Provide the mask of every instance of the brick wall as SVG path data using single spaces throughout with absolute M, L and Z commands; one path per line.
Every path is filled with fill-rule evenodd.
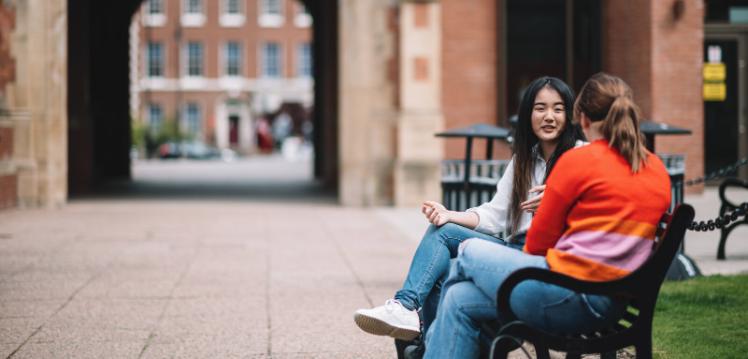
M 10 46 L 11 34 L 13 27 L 14 29 L 15 18 L 13 9 L 7 7 L 4 2 L 0 2 L 0 107 L 4 107 L 5 88 L 8 83 L 12 82 L 15 78 L 15 60 L 11 57 Z
M 610 0 L 603 3 L 602 22 L 603 26 L 602 45 L 603 70 L 607 72 L 620 77 L 632 87 L 637 103 L 646 117 L 651 116 L 652 72 L 651 60 L 652 46 L 651 0 Z
M 6 175 L 4 176 L 0 176 L 0 210 L 15 207 L 17 202 L 17 175 Z
M 498 31 L 497 0 L 472 0 L 470 1 L 442 1 L 442 108 L 444 116 L 445 129 L 461 127 L 477 123 L 497 124 L 500 111 L 497 104 L 499 91 L 498 80 Z M 456 139 L 445 140 L 445 158 L 463 158 L 465 149 L 465 141 Z M 484 141 L 479 141 L 474 146 L 474 155 L 482 159 L 485 153 Z M 497 146 L 498 155 L 506 158 L 509 154 L 507 146 Z
M 182 0 L 165 0 L 164 5 L 166 24 L 161 27 L 141 27 L 140 32 L 140 51 L 144 51 L 149 40 L 162 42 L 165 47 L 165 77 L 172 78 L 177 77 L 180 72 L 178 67 L 184 67 L 186 59 L 180 57 L 182 50 L 178 49 L 175 36 L 181 33 L 181 43 L 183 47 L 190 41 L 197 41 L 203 43 L 203 65 L 204 77 L 215 78 L 222 75 L 223 68 L 219 61 L 223 58 L 224 44 L 228 41 L 238 41 L 241 45 L 242 67 L 241 72 L 245 77 L 256 78 L 259 72 L 260 48 L 264 42 L 280 42 L 284 77 L 295 77 L 298 61 L 297 50 L 298 44 L 311 42 L 311 27 L 295 27 L 294 19 L 299 7 L 296 1 L 287 0 L 283 2 L 285 21 L 280 28 L 263 28 L 258 25 L 259 0 L 241 0 L 242 11 L 245 16 L 245 23 L 239 27 L 222 27 L 219 23 L 220 1 L 205 1 L 204 5 L 205 25 L 198 27 L 180 27 L 179 24 L 182 7 Z M 140 59 L 141 63 L 140 73 L 145 71 L 144 56 Z
M 703 176 L 703 104 L 701 90 L 701 71 L 703 47 L 703 0 L 685 0 L 684 12 L 675 18 L 672 1 L 626 0 L 611 0 L 606 2 L 603 11 L 603 69 L 624 79 L 635 91 L 635 99 L 641 108 L 645 118 L 689 129 L 694 133 L 689 136 L 661 136 L 656 139 L 656 151 L 662 153 L 686 154 L 686 178 Z M 695 187 L 688 189 L 692 192 L 703 190 Z
M 664 136 L 656 140 L 657 151 L 664 153 L 677 153 L 686 155 L 686 178 L 702 177 L 704 169 L 704 105 L 702 97 L 702 75 L 704 31 L 703 27 L 704 7 L 702 0 L 684 0 L 684 11 L 678 19 L 673 18 L 672 2 L 655 1 L 652 5 L 653 18 L 652 91 L 653 96 L 651 114 L 653 119 L 692 130 L 692 136 Z M 691 192 L 702 192 L 701 186 L 687 189 Z
M 12 160 L 13 140 L 13 129 L 10 122 L 1 117 L 4 114 L 0 113 L 0 209 L 15 207 L 17 198 L 17 176 L 12 168 L 8 163 Z M 14 26 L 15 18 L 13 9 L 6 7 L 4 2 L 0 2 L 0 112 L 7 111 L 7 103 L 5 90 L 7 85 L 15 80 L 15 60 L 12 58 L 10 50 L 10 37 Z M 11 168 L 11 171 L 3 171 L 2 167 Z

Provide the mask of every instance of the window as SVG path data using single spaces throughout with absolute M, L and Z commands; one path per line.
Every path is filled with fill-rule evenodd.
M 245 17 L 242 10 L 242 2 L 239 0 L 222 0 L 222 11 L 219 17 L 219 24 L 224 27 L 240 27 L 244 25 L 245 21 Z
M 163 0 L 147 0 L 145 3 L 145 9 L 143 17 L 143 21 L 144 25 L 152 27 L 158 27 L 166 25 L 166 17 L 164 13 L 164 4 Z
M 147 3 L 147 12 L 150 16 L 151 15 L 163 14 L 163 1 L 161 0 L 148 0 Z
M 283 8 L 281 0 L 262 0 L 258 3 L 260 5 L 258 22 L 261 27 L 280 27 L 284 24 Z
M 146 73 L 148 77 L 161 77 L 164 75 L 163 66 L 164 63 L 163 58 L 163 47 L 161 43 L 157 42 L 148 42 L 147 49 L 147 69 Z
M 241 13 L 240 2 L 239 0 L 225 0 L 224 3 L 224 12 L 227 14 L 239 14 Z
M 185 8 L 184 13 L 189 14 L 201 14 L 203 13 L 202 6 L 202 0 L 185 0 Z
M 262 0 L 261 2 L 262 6 L 261 13 L 263 14 L 282 15 L 282 11 L 281 0 Z
M 298 46 L 297 57 L 297 77 L 312 77 L 312 58 L 311 47 L 309 43 L 303 43 Z
M 203 0 L 182 0 L 183 8 L 181 18 L 181 22 L 182 26 L 187 27 L 199 27 L 204 25 L 206 20 L 205 16 L 203 12 Z
M 302 27 L 302 28 L 311 26 L 312 22 L 312 18 L 307 9 L 305 5 L 301 3 L 296 3 L 296 13 L 294 19 L 294 23 L 296 27 Z
M 263 55 L 262 64 L 262 72 L 261 72 L 264 77 L 281 77 L 281 54 L 280 45 L 277 43 L 265 43 L 263 46 L 262 57 Z
M 163 114 L 162 109 L 160 105 L 151 103 L 148 107 L 148 122 L 150 130 L 154 132 L 158 132 L 161 130 L 163 123 Z
M 231 42 L 226 43 L 225 50 L 225 69 L 224 73 L 228 76 L 241 76 L 241 48 L 238 42 L 231 41 Z
M 192 77 L 198 77 L 203 76 L 203 47 L 202 43 L 196 42 L 188 42 L 187 47 L 187 76 Z
M 193 135 L 199 134 L 201 131 L 201 118 L 200 107 L 198 103 L 194 102 L 190 102 L 186 104 L 185 113 L 185 129 L 188 134 Z

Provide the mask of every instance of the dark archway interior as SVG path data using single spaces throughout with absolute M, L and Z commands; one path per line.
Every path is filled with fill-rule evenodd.
M 129 110 L 129 28 L 132 17 L 144 0 L 99 1 L 95 0 L 68 0 L 68 171 L 69 195 L 73 197 L 92 193 L 102 185 L 114 181 L 130 180 L 131 176 L 130 148 L 131 144 L 131 131 Z M 314 143 L 315 147 L 314 176 L 327 189 L 337 189 L 338 173 L 338 84 L 338 13 L 337 6 L 323 1 L 303 1 L 314 20 L 313 31 L 314 75 L 315 80 Z

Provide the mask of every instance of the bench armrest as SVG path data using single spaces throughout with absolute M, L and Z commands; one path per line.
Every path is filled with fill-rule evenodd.
M 576 279 L 563 274 L 545 269 L 529 267 L 516 270 L 505 280 L 499 288 L 497 294 L 497 308 L 499 316 L 504 322 L 510 322 L 518 319 L 510 306 L 510 297 L 511 293 L 517 285 L 526 280 L 535 280 L 554 285 L 560 286 L 579 293 L 626 297 L 627 289 L 626 291 L 627 284 L 625 279 L 603 282 L 595 282 Z

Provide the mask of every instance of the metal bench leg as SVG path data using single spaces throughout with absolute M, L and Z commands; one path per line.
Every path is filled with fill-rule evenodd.
M 720 240 L 718 248 L 717 259 L 720 260 L 724 260 L 726 257 L 725 253 L 725 249 L 726 241 L 731 231 L 737 227 L 740 223 L 734 223 L 730 225 L 721 229 L 720 232 Z
M 639 343 L 635 344 L 636 354 L 636 359 L 652 359 L 652 346 L 651 335 L 649 338 L 645 338 Z

